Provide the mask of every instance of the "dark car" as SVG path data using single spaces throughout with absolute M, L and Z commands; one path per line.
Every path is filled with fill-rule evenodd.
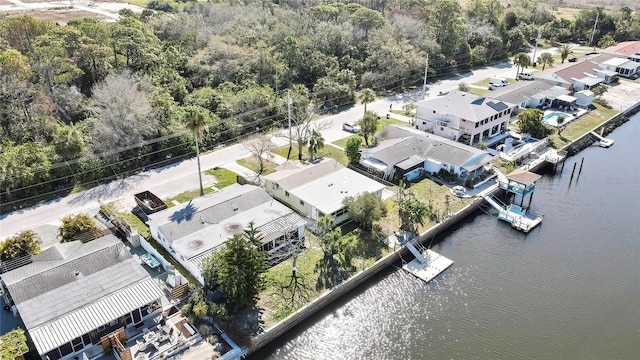
M 577 62 L 578 59 L 575 57 L 571 57 L 573 58 L 568 59 L 568 62 Z

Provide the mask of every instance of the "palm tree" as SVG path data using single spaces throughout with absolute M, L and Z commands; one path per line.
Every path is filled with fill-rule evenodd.
M 372 89 L 366 88 L 360 93 L 358 97 L 360 101 L 364 104 L 364 113 L 366 113 L 367 109 L 367 104 L 373 102 L 375 99 L 375 93 Z
M 308 148 L 310 156 L 310 161 L 314 161 L 314 156 L 324 145 L 324 139 L 319 131 L 315 129 L 313 129 L 309 139 L 308 146 Z
M 524 53 L 518 53 L 514 58 L 514 64 L 518 66 L 517 67 L 516 79 L 519 79 L 518 78 L 520 71 L 526 67 L 531 65 L 531 59 L 529 55 Z
M 573 50 L 570 44 L 565 44 L 560 47 L 561 62 L 564 63 L 565 59 L 572 53 L 573 53 Z
M 190 106 L 185 108 L 184 117 L 185 125 L 193 132 L 196 149 L 197 163 L 198 169 L 200 192 L 200 196 L 204 195 L 200 160 L 199 155 L 199 140 L 201 137 L 203 131 L 209 123 L 210 119 L 207 114 L 205 109 L 198 106 Z
M 546 65 L 552 66 L 554 62 L 554 59 L 552 54 L 548 52 L 546 52 L 541 54 L 540 53 L 539 59 L 538 57 L 540 64 L 541 62 L 543 66 L 542 70 L 544 71 Z

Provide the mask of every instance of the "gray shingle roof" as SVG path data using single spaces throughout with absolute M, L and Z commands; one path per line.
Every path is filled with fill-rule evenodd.
M 530 99 L 553 86 L 553 85 L 546 82 L 538 81 L 519 81 L 519 82 L 497 89 L 492 92 L 492 97 L 498 100 L 517 104 Z
M 471 94 L 455 90 L 450 92 L 446 95 L 439 97 L 424 100 L 416 104 L 418 108 L 418 113 L 433 111 L 440 114 L 454 116 L 474 122 L 483 120 L 515 105 L 491 98 L 478 96 Z
M 414 155 L 418 155 L 426 159 L 431 158 L 449 164 L 460 167 L 464 166 L 467 162 L 482 154 L 486 154 L 486 152 L 476 148 L 454 141 L 418 130 L 412 128 L 394 125 L 387 127 L 378 133 L 377 137 L 384 140 L 379 145 L 367 151 L 370 155 L 384 162 L 388 165 L 394 165 L 409 158 Z M 387 145 L 387 141 L 394 141 Z

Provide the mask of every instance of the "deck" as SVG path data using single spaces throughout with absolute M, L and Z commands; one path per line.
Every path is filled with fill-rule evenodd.
M 534 228 L 539 225 L 542 221 L 542 215 L 531 211 L 525 212 L 520 208 L 516 206 L 516 208 L 507 207 L 507 209 L 500 211 L 498 217 L 499 219 L 510 223 L 513 228 L 527 233 Z
M 453 264 L 453 261 L 429 249 L 428 249 L 422 254 L 426 262 L 421 262 L 419 258 L 417 258 L 408 263 L 403 266 L 403 269 L 426 282 L 429 282 Z

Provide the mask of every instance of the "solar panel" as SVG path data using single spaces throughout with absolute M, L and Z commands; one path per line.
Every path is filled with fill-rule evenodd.
M 491 101 L 487 103 L 487 105 L 496 111 L 500 112 L 501 111 L 507 109 L 508 107 L 505 103 L 501 102 L 495 102 Z
M 484 101 L 487 98 L 481 97 L 478 98 L 472 102 L 471 103 L 471 104 L 476 105 L 482 105 Z

